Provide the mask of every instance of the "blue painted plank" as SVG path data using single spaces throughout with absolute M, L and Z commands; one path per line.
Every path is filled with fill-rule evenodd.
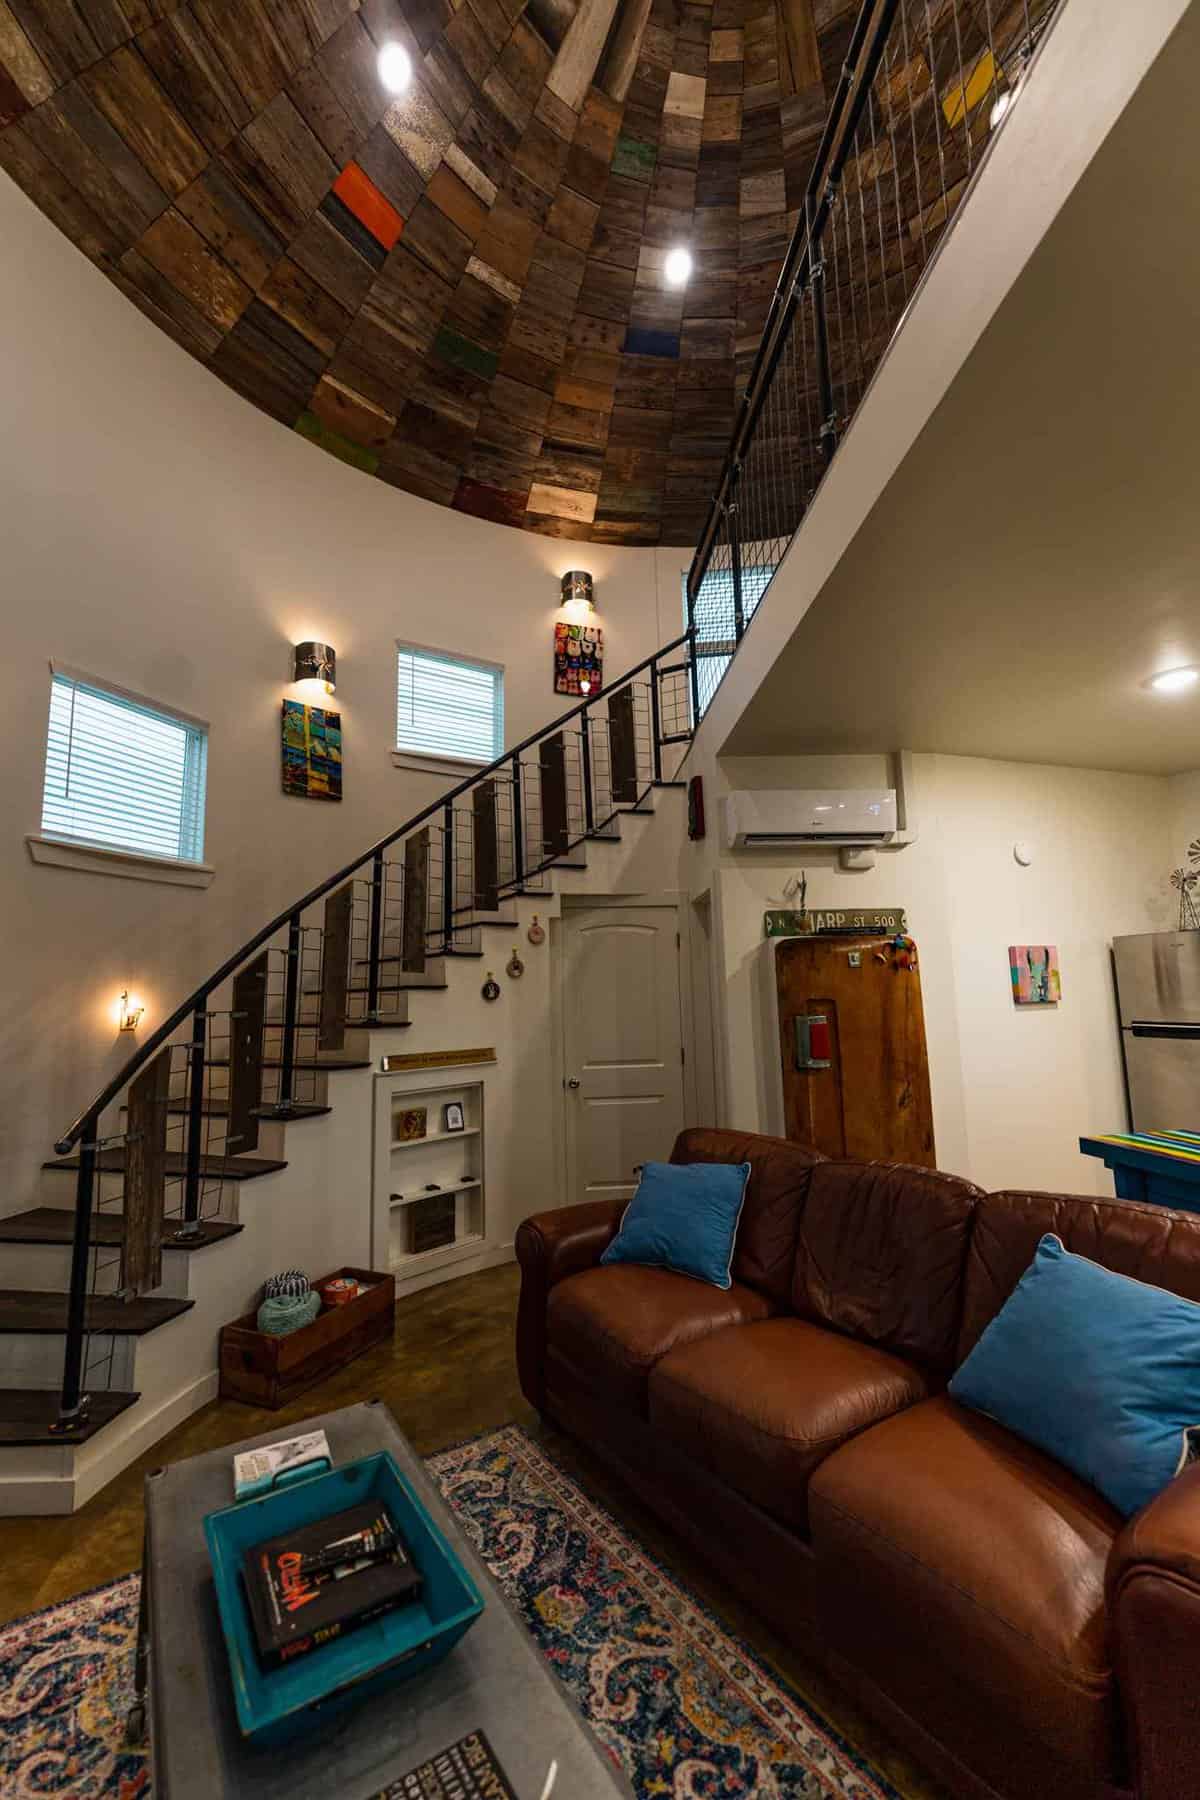
M 678 359 L 680 354 L 680 339 L 679 334 L 632 327 L 627 328 L 622 351 L 628 354 L 636 354 Z

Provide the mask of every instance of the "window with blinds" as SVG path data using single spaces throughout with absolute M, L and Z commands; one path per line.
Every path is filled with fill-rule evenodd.
M 397 710 L 396 749 L 402 752 L 486 764 L 498 757 L 504 749 L 503 674 L 501 667 L 400 643 L 397 648 Z
M 41 831 L 55 839 L 189 862 L 203 859 L 207 742 L 206 727 L 77 676 L 55 670 L 52 679 Z

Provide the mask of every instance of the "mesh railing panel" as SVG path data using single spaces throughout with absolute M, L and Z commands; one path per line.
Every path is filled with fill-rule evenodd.
M 767 327 L 767 354 L 751 398 L 752 431 L 731 449 L 723 488 L 689 575 L 690 619 L 696 634 L 698 712 L 703 717 L 749 620 L 801 524 L 839 439 L 851 422 L 991 137 L 1000 128 L 1059 0 L 900 0 L 881 51 L 868 30 L 856 88 L 867 87 L 858 117 L 834 137 L 825 171 L 811 189 L 805 215 L 808 245 L 795 264 L 799 279 Z

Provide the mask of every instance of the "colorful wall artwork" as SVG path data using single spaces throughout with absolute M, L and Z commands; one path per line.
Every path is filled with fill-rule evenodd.
M 342 800 L 342 737 L 339 713 L 285 699 L 282 705 L 282 786 L 285 794 L 335 801 Z
M 602 686 L 603 640 L 601 627 L 593 625 L 579 625 L 560 621 L 555 624 L 555 674 L 554 689 L 556 693 L 583 698 L 597 694 Z
M 1055 1005 L 1061 1000 L 1061 982 L 1057 947 L 1050 945 L 1018 945 L 1009 947 L 1010 975 L 1014 1002 L 1019 1005 Z

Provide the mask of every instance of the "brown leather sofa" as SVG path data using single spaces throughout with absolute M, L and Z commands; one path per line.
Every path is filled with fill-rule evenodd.
M 666 1271 L 597 1264 L 618 1226 L 624 1201 L 589 1203 L 528 1218 L 516 1237 L 522 1276 L 517 1348 L 522 1390 L 540 1412 L 594 1450 L 786 1638 L 824 1662 L 891 1733 L 966 1800 L 1191 1800 L 1200 1795 L 1200 1464 L 1126 1524 L 1102 1497 L 1051 1458 L 947 1397 L 945 1383 L 1013 1289 L 1046 1231 L 1103 1265 L 1200 1301 L 1200 1219 L 1134 1203 L 1028 1192 L 987 1193 L 952 1176 L 909 1166 L 826 1161 L 784 1140 L 707 1129 L 682 1132 L 672 1159 L 752 1162 L 728 1293 Z

